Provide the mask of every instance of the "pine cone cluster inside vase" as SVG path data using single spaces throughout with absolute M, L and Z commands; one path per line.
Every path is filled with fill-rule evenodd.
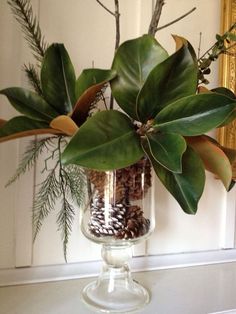
M 151 185 L 151 165 L 149 159 L 144 158 L 136 163 L 128 167 L 120 169 L 114 171 L 115 176 L 114 181 L 115 179 L 115 194 L 116 202 L 120 202 L 124 199 L 128 199 L 128 201 L 138 200 L 142 198 L 147 192 Z M 100 197 L 104 197 L 104 186 L 106 179 L 106 173 L 94 170 L 88 170 L 88 176 L 90 181 L 98 192 Z M 143 180 L 142 175 L 144 174 L 145 180 Z
M 143 211 L 139 205 L 132 204 L 134 201 L 138 201 L 144 197 L 151 185 L 151 166 L 149 160 L 143 159 L 131 166 L 114 171 L 113 182 L 114 189 L 113 198 L 107 205 L 104 194 L 104 186 L 107 180 L 105 172 L 100 172 L 92 170 L 88 171 L 88 178 L 93 187 L 96 192 L 96 196 L 90 204 L 90 211 L 91 217 L 89 223 L 89 228 L 91 233 L 98 237 L 105 236 L 110 236 L 119 239 L 133 239 L 144 235 L 149 231 L 150 225 L 150 221 L 144 217 Z
M 89 224 L 90 231 L 97 237 L 106 236 L 112 236 L 118 239 L 133 239 L 145 235 L 149 231 L 150 221 L 144 217 L 143 212 L 139 206 L 135 205 L 130 205 L 118 203 L 107 208 L 104 203 L 104 199 L 96 199 L 91 205 L 91 218 Z

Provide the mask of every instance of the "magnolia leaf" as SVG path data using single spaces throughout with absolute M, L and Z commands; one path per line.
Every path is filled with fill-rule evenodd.
M 229 160 L 229 161 L 232 166 L 235 161 L 236 159 L 236 150 L 234 149 L 233 149 L 226 147 L 220 146 L 220 147 L 223 151 Z
M 91 87 L 94 86 L 101 84 L 103 85 L 111 80 L 116 76 L 116 72 L 113 70 L 106 70 L 93 68 L 91 69 L 87 69 L 83 70 L 76 82 L 76 99 L 79 99 L 83 94 L 86 91 Z
M 192 149 L 188 147 L 182 158 L 182 174 L 174 173 L 169 171 L 158 163 L 154 158 L 150 157 L 152 154 L 148 154 L 155 172 L 158 177 L 162 183 L 166 188 L 173 196 L 179 204 L 185 213 L 190 214 L 194 214 L 197 212 L 198 202 L 203 192 L 205 181 L 205 173 L 201 159 L 198 156 Z M 145 147 L 146 152 L 148 148 Z
M 59 114 L 43 99 L 37 94 L 31 91 L 22 88 L 14 87 L 11 88 L 7 88 L 0 91 L 0 93 L 6 96 L 13 107 L 19 112 L 30 118 L 37 120 L 50 121 Z
M 3 119 L 0 119 L 0 129 L 7 121 Z
M 98 92 L 100 92 L 104 85 L 116 76 L 116 72 L 112 70 L 91 69 L 87 69 L 82 72 L 76 83 L 76 98 L 78 99 L 75 106 L 71 116 L 74 121 L 79 125 L 80 125 L 86 121 L 90 107 L 96 97 Z
M 229 89 L 224 87 L 220 87 L 213 89 L 210 91 L 224 95 L 230 98 L 235 100 L 236 99 L 236 95 Z
M 62 162 L 65 164 L 73 163 L 82 166 L 98 170 L 108 170 L 126 167 L 138 161 L 144 155 L 140 143 L 139 138 L 130 119 L 123 113 L 113 110 L 103 111 L 99 112 L 87 120 L 80 128 L 71 140 L 62 155 Z
M 225 154 L 229 160 L 232 166 L 236 159 L 236 150 L 234 149 L 222 146 L 219 142 L 215 139 L 207 135 L 202 135 L 202 137 L 211 142 L 222 150 Z
M 147 154 L 151 153 L 153 158 L 158 162 L 164 167 L 173 172 L 180 173 L 182 172 L 182 156 L 186 148 L 186 143 L 184 139 L 181 135 L 168 133 L 161 133 L 148 133 L 145 137 L 145 141 L 146 139 L 148 145 L 148 149 Z
M 193 54 L 193 50 L 190 44 L 185 39 L 175 36 L 175 40 L 181 42 L 181 45 L 176 52 L 153 69 L 147 78 L 138 96 L 137 103 L 137 113 L 139 118 L 143 123 L 155 117 L 160 110 L 176 100 L 196 93 L 197 86 L 198 68 L 195 54 Z
M 236 102 L 222 95 L 213 93 L 201 94 L 185 97 L 167 106 L 155 117 L 153 126 L 161 131 L 177 133 L 187 136 L 191 136 L 200 135 L 220 125 L 236 108 Z
M 49 128 L 49 125 L 46 123 L 41 121 L 37 121 L 23 116 L 19 116 L 13 118 L 4 124 L 0 129 L 0 142 L 2 142 L 18 138 L 35 135 L 42 134 L 62 134 L 62 132 Z
M 136 109 L 136 99 L 145 81 L 149 74 L 155 66 L 165 60 L 168 56 L 166 50 L 160 46 L 160 45 L 151 35 L 145 35 L 136 39 L 127 41 L 118 48 L 113 61 L 112 68 L 117 72 L 117 76 L 111 83 L 112 93 L 118 104 L 128 115 L 136 120 L 138 120 Z
M 213 92 L 204 86 L 198 86 L 198 92 L 199 94 L 206 93 L 211 93 Z
M 227 192 L 231 191 L 231 189 L 235 186 L 236 182 L 234 179 L 231 181 L 231 183 L 227 191 L 229 191 Z
M 196 152 L 201 158 L 207 170 L 217 175 L 218 179 L 219 177 L 227 190 L 228 190 L 232 180 L 232 170 L 230 162 L 225 153 L 216 145 L 211 141 L 210 141 L 204 136 L 197 136 L 195 137 L 186 137 L 187 142 Z
M 42 63 L 41 76 L 41 80 L 43 95 L 47 102 L 60 114 L 66 114 L 72 111 L 73 105 L 74 107 L 76 101 L 75 92 L 75 87 L 76 79 L 74 69 L 69 56 L 63 44 L 52 44 L 47 50 L 44 58 Z
M 218 88 L 212 89 L 212 91 L 226 96 L 234 100 L 234 101 L 236 100 L 236 96 L 235 95 L 231 90 L 224 87 L 220 87 Z M 228 124 L 233 121 L 236 117 L 236 110 L 234 111 L 233 111 L 231 115 L 220 125 L 218 126 L 221 127 L 222 127 Z
M 50 122 L 50 127 L 54 129 L 58 130 L 69 136 L 71 136 L 75 134 L 77 132 L 78 128 L 78 127 L 72 119 L 68 116 L 64 115 L 61 115 L 57 117 Z

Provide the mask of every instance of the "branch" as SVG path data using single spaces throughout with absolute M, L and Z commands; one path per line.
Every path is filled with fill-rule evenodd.
M 164 0 L 156 0 L 155 8 L 153 13 L 151 21 L 149 27 L 148 34 L 154 36 L 157 30 L 157 26 L 158 26 L 162 11 L 162 8 L 165 3 Z
M 119 0 L 114 0 L 115 6 L 115 12 L 113 12 L 104 5 L 100 0 L 96 0 L 99 5 L 100 5 L 108 12 L 113 16 L 115 17 L 116 33 L 115 49 L 116 51 L 119 46 L 120 40 L 120 19 L 119 4 Z
M 199 43 L 198 50 L 198 54 L 197 58 L 199 59 L 200 58 L 201 48 L 202 34 L 202 32 L 200 32 L 199 37 Z
M 179 21 L 184 18 L 190 14 L 197 9 L 196 8 L 195 6 L 194 8 L 189 11 L 178 18 L 160 27 L 155 29 L 155 33 L 160 30 L 170 26 L 171 25 Z
M 116 51 L 119 46 L 120 40 L 120 19 L 119 4 L 119 0 L 114 0 L 115 2 L 115 12 L 116 28 L 116 36 L 115 49 Z
M 218 43 L 218 41 L 216 42 L 197 60 L 199 61 L 204 58 L 208 53 L 209 55 L 209 53 Z M 235 23 L 221 36 L 225 36 L 224 35 L 230 32 L 235 28 L 236 28 L 236 23 Z M 233 47 L 229 47 L 227 50 L 232 48 Z
M 106 7 L 100 0 L 96 0 L 104 9 L 112 15 L 116 17 L 116 14 Z
M 116 33 L 115 49 L 115 53 L 118 48 L 120 43 L 120 19 L 119 4 L 119 0 L 114 0 L 115 8 L 115 17 Z M 110 101 L 110 109 L 113 109 L 114 105 L 114 99 L 112 95 L 111 94 Z

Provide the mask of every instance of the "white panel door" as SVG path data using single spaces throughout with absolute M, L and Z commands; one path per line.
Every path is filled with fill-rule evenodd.
M 13 185 L 5 189 L 5 185 L 9 179 L 17 165 L 18 155 L 18 142 L 14 142 L 4 143 L 0 145 L 0 194 L 1 198 L 0 209 L 0 268 L 11 267 L 15 265 L 15 221 L 14 216 L 16 191 L 16 187 Z M 0 61 L 0 90 L 9 86 L 21 84 L 21 42 L 20 31 L 12 18 L 6 1 L 0 1 L 0 40 L 1 44 Z M 0 96 L 0 100 L 1 104 L 0 109 L 0 118 L 7 120 L 13 116 L 16 112 L 9 105 L 7 100 L 2 96 Z

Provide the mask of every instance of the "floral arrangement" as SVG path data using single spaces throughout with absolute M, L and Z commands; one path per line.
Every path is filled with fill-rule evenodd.
M 11 105 L 21 114 L 8 121 L 0 120 L 0 142 L 32 135 L 51 134 L 46 137 L 32 141 L 26 151 L 18 170 L 9 183 L 13 182 L 29 168 L 33 166 L 39 155 L 46 150 L 48 154 L 43 170 L 48 172 L 45 180 L 41 183 L 33 207 L 34 215 L 35 237 L 39 231 L 43 221 L 54 206 L 57 198 L 62 196 L 62 207 L 58 217 L 58 223 L 63 233 L 64 249 L 65 253 L 75 209 L 68 199 L 68 195 L 81 206 L 84 198 L 84 168 L 88 168 L 103 171 L 128 167 L 144 157 L 148 159 L 161 182 L 174 197 L 186 213 L 195 215 L 199 199 L 203 192 L 205 180 L 205 169 L 215 174 L 223 183 L 228 191 L 233 185 L 231 164 L 235 157 L 235 151 L 221 146 L 215 139 L 204 134 L 213 129 L 224 125 L 236 118 L 236 97 L 232 91 L 221 87 L 209 90 L 201 85 L 207 83 L 205 76 L 209 74 L 211 62 L 217 59 L 220 54 L 229 52 L 231 42 L 235 41 L 235 24 L 223 36 L 217 35 L 216 43 L 199 59 L 189 41 L 179 36 L 173 36 L 177 49 L 171 56 L 154 37 L 157 29 L 158 20 L 164 1 L 157 1 L 148 34 L 125 42 L 119 46 L 119 29 L 117 25 L 116 52 L 110 69 L 85 69 L 77 79 L 69 56 L 63 44 L 55 43 L 49 46 L 45 42 L 36 18 L 33 13 L 29 0 L 8 0 L 9 5 L 20 23 L 37 61 L 37 66 L 31 64 L 23 66 L 33 90 L 16 87 L 12 87 L 1 90 L 0 94 L 6 95 Z M 119 26 L 119 2 L 115 0 L 115 13 L 108 10 L 100 1 L 96 1 L 114 16 Z M 111 102 L 109 108 L 103 94 L 107 88 L 111 88 Z M 50 158 L 56 162 L 53 169 L 47 169 L 47 162 Z M 118 108 L 114 108 L 113 99 L 117 102 Z

